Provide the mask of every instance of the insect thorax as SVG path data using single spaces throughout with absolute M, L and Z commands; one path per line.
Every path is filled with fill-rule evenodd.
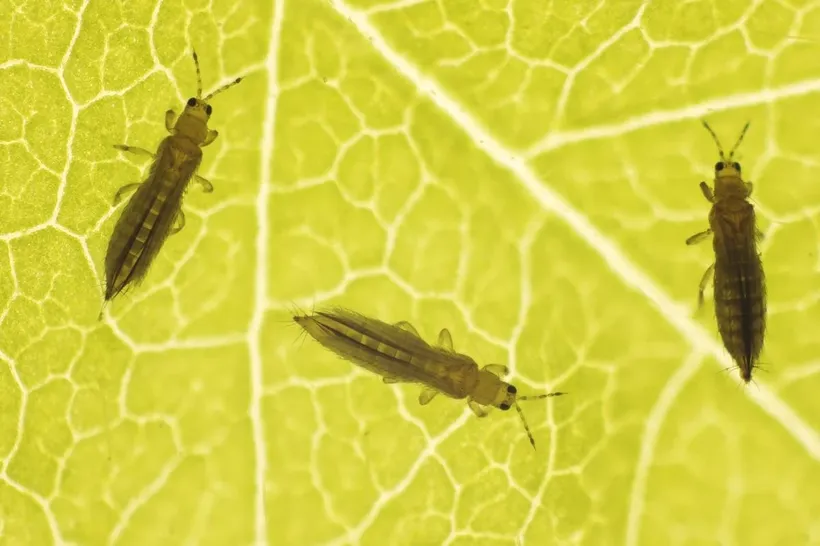
M 177 120 L 174 126 L 176 136 L 185 137 L 190 140 L 198 147 L 205 141 L 209 131 L 207 124 L 207 118 L 203 118 L 199 112 L 193 111 L 186 109 Z
M 174 169 L 178 169 L 184 164 L 192 162 L 196 162 L 197 166 L 202 156 L 202 151 L 196 142 L 184 136 L 175 135 L 167 138 L 161 146 L 161 151 L 171 153 L 169 168 Z
M 727 199 L 738 199 L 745 200 L 748 196 L 748 190 L 746 184 L 740 176 L 731 176 L 725 175 L 716 177 L 714 181 L 714 192 L 715 202 L 723 201 Z
M 476 377 L 475 386 L 469 394 L 474 401 L 482 405 L 486 405 L 497 406 L 505 400 L 507 395 L 507 384 L 491 372 L 484 370 L 478 370 Z

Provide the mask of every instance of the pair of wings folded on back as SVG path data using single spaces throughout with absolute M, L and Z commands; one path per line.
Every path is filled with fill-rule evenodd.
M 323 327 L 326 338 L 317 340 L 335 353 L 359 366 L 384 377 L 387 382 L 409 382 L 420 383 L 447 394 L 459 392 L 453 379 L 463 375 L 464 369 L 478 367 L 470 357 L 443 348 L 432 346 L 413 333 L 398 326 L 386 323 L 343 308 L 334 308 L 316 314 L 336 320 L 367 339 L 355 339 L 342 333 Z M 424 367 L 416 363 L 425 361 Z M 410 354 L 415 362 L 410 361 Z
M 190 155 L 175 149 L 172 135 L 161 142 L 154 160 L 151 165 L 148 176 L 139 186 L 125 206 L 115 226 L 108 246 L 105 261 L 107 284 L 111 285 L 117 277 L 131 250 L 136 248 L 138 257 L 127 278 L 117 287 L 113 287 L 112 298 L 130 286 L 136 286 L 143 280 L 150 266 L 169 234 L 179 212 L 185 188 L 201 162 L 202 157 L 201 153 Z M 158 211 L 145 241 L 140 245 L 136 238 L 149 216 L 153 215 L 152 209 Z
M 748 208 L 744 207 L 741 211 L 731 213 L 715 214 L 713 219 L 712 226 L 714 237 L 715 258 L 717 263 L 716 275 L 731 275 L 735 277 L 734 281 L 740 283 L 749 280 L 756 280 L 763 281 L 763 272 L 761 259 L 757 250 L 758 232 L 755 221 L 755 214 L 752 205 L 748 204 Z M 745 294 L 745 289 L 740 292 Z
M 740 307 L 741 312 L 737 318 L 740 322 L 740 331 L 743 336 L 746 354 L 755 354 L 759 352 L 762 338 L 756 331 L 756 320 L 765 320 L 765 278 L 761 259 L 757 249 L 758 232 L 756 227 L 753 207 L 750 204 L 737 213 L 715 214 L 714 225 L 716 262 L 715 277 L 716 297 L 726 302 L 732 302 Z M 756 304 L 762 307 L 755 311 Z

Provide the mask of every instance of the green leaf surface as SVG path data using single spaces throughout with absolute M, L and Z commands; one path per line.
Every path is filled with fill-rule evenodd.
M 820 203 L 818 132 L 820 9 L 808 2 L 456 0 L 88 1 L 5 3 L 0 12 L 0 168 L 0 544 L 228 545 L 709 544 L 754 546 L 820 544 L 820 372 L 818 230 Z M 462 401 L 440 397 L 422 408 L 415 385 L 389 385 L 325 351 L 289 321 L 292 308 L 342 304 L 385 321 L 409 320 L 431 343 L 443 326 L 451 330 L 456 348 L 482 363 L 506 362 L 521 393 L 565 390 L 569 396 L 522 404 L 539 447 L 534 453 L 514 412 L 476 419 Z M 190 49 L 198 49 L 206 92 L 242 74 L 244 82 L 214 100 L 210 126 L 221 132 L 199 171 L 216 186 L 210 195 L 194 184 L 185 199 L 186 228 L 166 242 L 143 285 L 111 303 L 100 323 L 104 252 L 120 208 L 111 205 L 117 188 L 144 178 L 145 162 L 112 149 L 117 142 L 153 149 L 164 135 L 164 110 L 180 108 L 197 87 Z M 706 117 L 728 148 L 747 119 L 753 124 L 737 155 L 754 186 L 769 293 L 768 343 L 753 385 L 741 386 L 716 333 L 712 304 L 696 313 L 697 282 L 713 258 L 710 244 L 686 247 L 685 238 L 706 228 L 708 208 L 697 183 L 711 178 L 718 151 L 699 121 Z

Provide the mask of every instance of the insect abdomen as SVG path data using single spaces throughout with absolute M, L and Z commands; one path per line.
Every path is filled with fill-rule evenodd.
M 105 299 L 109 300 L 118 294 L 130 284 L 142 280 L 155 256 L 170 231 L 179 209 L 183 192 L 202 156 L 189 157 L 175 149 L 171 136 L 160 144 L 159 151 L 148 178 L 140 185 L 125 207 L 114 229 L 106 255 L 106 290 Z
M 719 331 L 725 347 L 740 368 L 742 378 L 747 382 L 751 379 L 752 371 L 762 349 L 764 339 L 766 306 L 765 279 L 761 260 L 755 246 L 754 228 L 754 216 L 749 204 L 748 214 L 725 214 L 716 216 L 714 242 L 716 257 L 714 288 L 715 310 Z
M 310 316 L 293 317 L 314 339 L 338 355 L 349 360 L 362 367 L 380 375 L 423 384 L 432 387 L 453 398 L 463 398 L 469 395 L 478 368 L 473 361 L 463 355 L 438 350 L 411 334 L 393 325 L 340 310 L 336 312 L 320 313 Z
M 115 230 L 115 237 L 124 236 L 129 237 L 120 254 L 120 260 L 116 260 L 118 264 L 111 272 L 115 276 L 109 280 L 106 300 L 122 290 L 132 278 L 138 280 L 150 264 L 144 262 L 144 267 L 137 267 L 144 254 L 145 246 L 166 201 L 172 189 L 171 183 L 166 179 L 159 182 L 161 188 L 152 201 L 147 203 L 148 209 L 141 217 L 130 218 L 123 214 L 123 224 L 121 233 L 116 233 L 119 229 Z

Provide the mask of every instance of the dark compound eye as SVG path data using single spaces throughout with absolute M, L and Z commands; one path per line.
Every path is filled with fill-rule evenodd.
M 715 164 L 715 171 L 724 169 L 725 166 L 723 162 L 719 162 Z
M 212 107 L 210 105 L 206 105 L 205 110 L 205 111 L 207 115 L 211 115 L 212 111 Z
M 741 169 L 741 167 L 739 163 L 735 162 L 733 164 L 732 162 L 732 167 L 738 171 L 742 170 Z
M 511 394 L 516 394 L 517 392 L 517 388 L 512 385 L 508 385 L 507 390 L 507 392 Z
M 510 407 L 511 406 L 505 403 L 503 403 L 499 405 L 499 408 L 504 411 L 509 410 Z
M 196 105 L 197 103 L 197 99 L 192 97 L 193 98 L 188 99 L 187 104 L 187 106 L 192 107 Z

